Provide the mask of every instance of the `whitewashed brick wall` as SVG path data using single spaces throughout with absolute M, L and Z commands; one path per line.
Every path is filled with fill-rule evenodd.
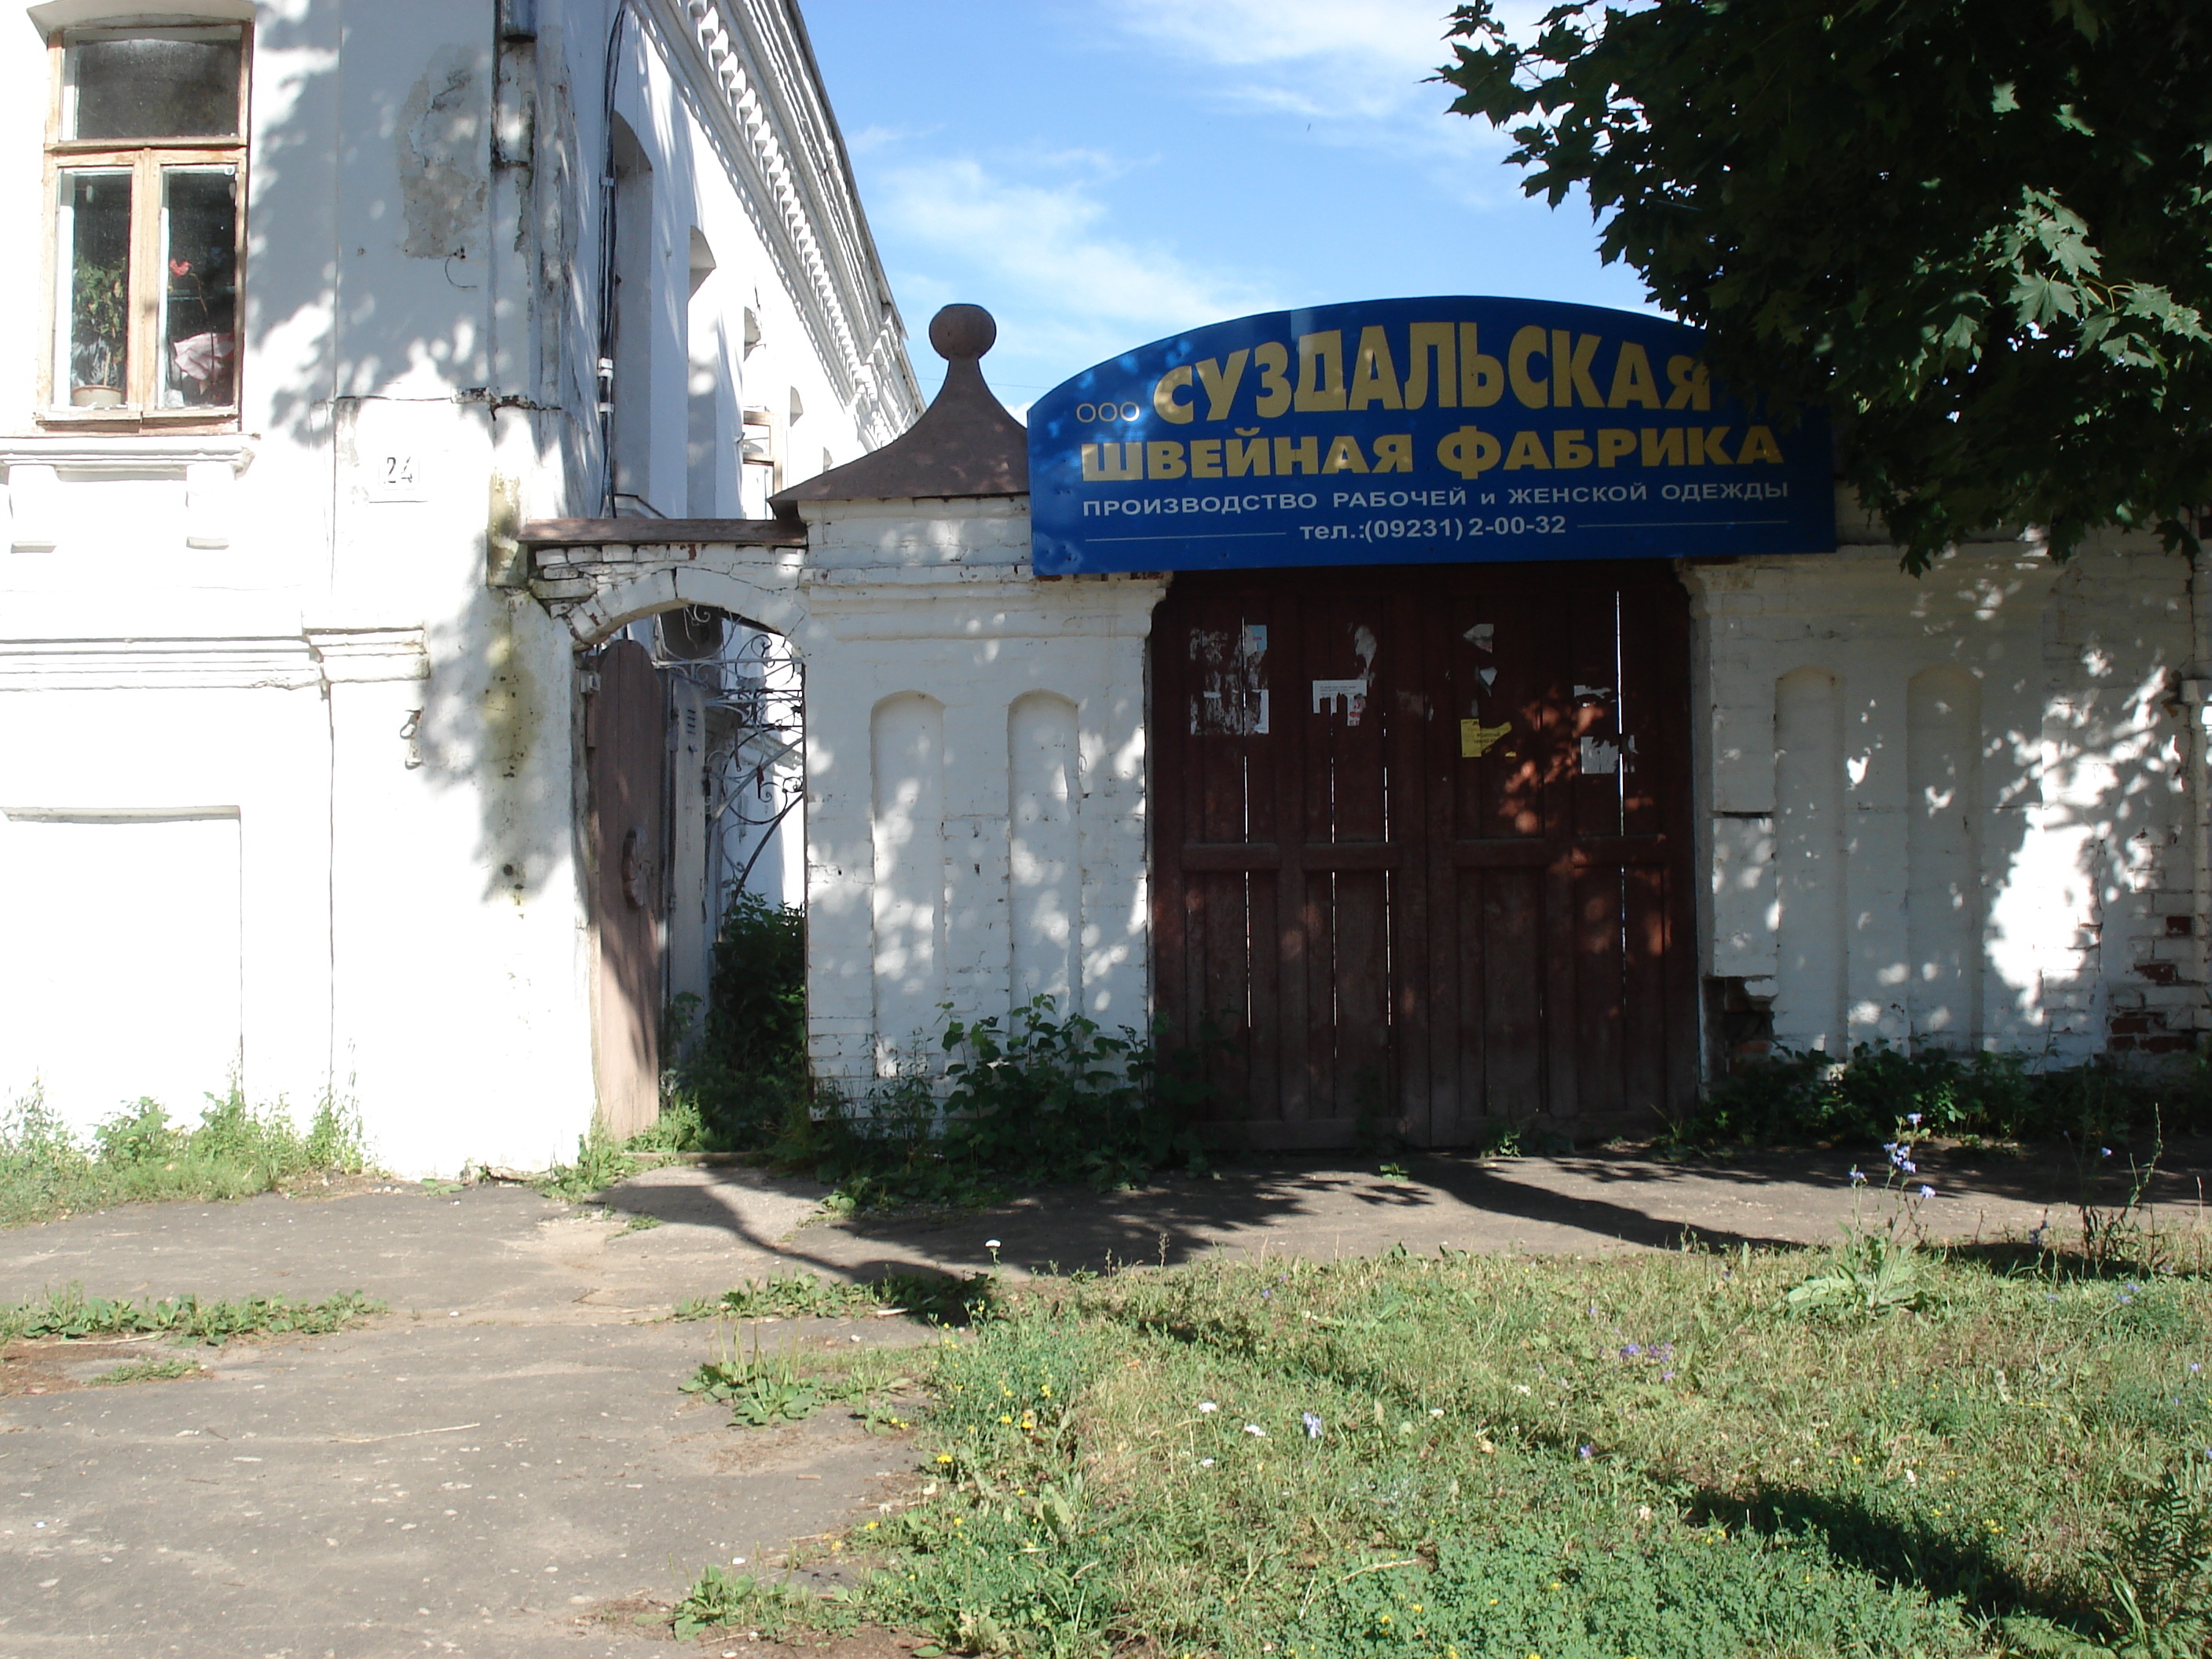
M 805 641 L 807 708 L 810 1053 L 817 1074 L 858 1100 L 912 1054 L 942 1063 L 935 1042 L 944 1003 L 963 1019 L 1008 1010 L 1018 1000 L 1014 964 L 1067 957 L 1076 981 L 1063 1000 L 1109 1026 L 1145 1024 L 1149 993 L 1145 772 L 1146 638 L 1164 584 L 1143 578 L 1033 580 L 1026 501 L 811 504 Z M 1050 811 L 1046 830 L 1074 854 L 1016 859 L 1022 764 L 1010 743 L 1017 702 L 1041 693 L 1061 701 L 1025 707 L 1073 710 L 1073 760 L 1065 823 Z M 1018 862 L 1025 897 L 1014 902 Z
M 1962 546 L 1916 581 L 1862 524 L 1837 555 L 1688 566 L 1696 623 L 1696 692 L 1705 714 L 1700 758 L 1705 973 L 1772 1011 L 1775 1040 L 1792 1047 L 1929 1038 L 2080 1058 L 2101 1051 L 2179 1052 L 2209 1025 L 2191 724 L 2199 716 L 2188 561 L 2142 539 L 2091 545 L 2061 566 L 2030 541 Z M 1972 796 L 1962 817 L 1948 801 L 1954 788 Z

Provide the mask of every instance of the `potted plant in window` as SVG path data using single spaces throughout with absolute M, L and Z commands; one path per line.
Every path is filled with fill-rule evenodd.
M 110 264 L 81 261 L 74 273 L 70 359 L 74 381 L 70 401 L 74 407 L 100 408 L 120 405 L 125 398 L 120 385 L 128 319 L 127 275 L 123 261 Z

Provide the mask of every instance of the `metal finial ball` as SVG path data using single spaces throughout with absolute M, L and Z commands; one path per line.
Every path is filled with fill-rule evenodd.
M 992 348 L 998 334 L 995 321 L 987 309 L 973 304 L 954 303 L 939 309 L 929 324 L 928 337 L 933 348 L 947 361 L 977 360 Z

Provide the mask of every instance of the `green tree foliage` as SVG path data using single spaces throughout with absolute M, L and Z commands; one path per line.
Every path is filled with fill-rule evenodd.
M 1470 0 L 1453 15 L 1455 109 L 1511 129 L 1530 195 L 1589 191 L 1605 258 L 1636 267 L 1660 305 L 1707 331 L 1716 372 L 1780 405 L 1825 404 L 1836 419 L 1841 469 L 1920 569 L 1952 539 L 2002 523 L 2045 525 L 2061 556 L 2099 526 L 2155 526 L 2171 546 L 2196 546 L 2191 516 L 2212 497 L 2212 10 L 2200 0 L 1654 0 L 1630 9 L 1587 3 L 1554 5 L 1523 42 L 1497 16 L 1497 0 Z

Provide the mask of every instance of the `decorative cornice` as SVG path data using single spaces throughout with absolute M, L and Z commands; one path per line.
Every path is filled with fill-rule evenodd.
M 43 465 L 82 471 L 132 472 L 169 471 L 182 477 L 185 468 L 197 465 L 224 464 L 239 474 L 249 466 L 256 452 L 252 439 L 240 434 L 206 437 L 125 435 L 106 436 L 73 434 L 53 435 L 0 435 L 0 466 Z
M 904 331 L 860 201 L 848 155 L 793 0 L 638 0 L 637 6 L 733 168 L 745 179 L 747 210 L 842 397 L 854 407 L 859 436 L 866 448 L 880 447 L 908 428 L 921 412 L 922 397 L 903 345 Z
M 327 690 L 332 684 L 423 679 L 428 672 L 424 631 L 419 628 L 367 629 L 307 629 L 298 635 L 164 638 L 0 640 L 0 691 L 39 692 L 177 690 Z

